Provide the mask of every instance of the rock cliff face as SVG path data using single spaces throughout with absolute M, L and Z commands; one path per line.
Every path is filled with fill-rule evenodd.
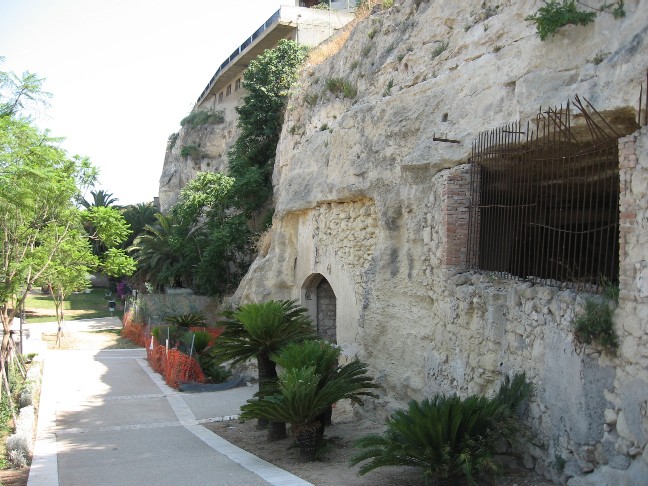
M 330 284 L 336 298 L 336 338 L 348 358 L 358 357 L 368 362 L 385 392 L 382 398 L 368 405 L 368 413 L 385 414 L 407 402 L 439 392 L 492 393 L 505 373 L 524 370 L 537 389 L 525 415 L 535 439 L 525 448 L 525 463 L 543 474 L 575 484 L 598 484 L 610 480 L 644 485 L 648 476 L 648 367 L 646 267 L 648 164 L 646 129 L 637 131 L 637 112 L 640 84 L 645 81 L 648 56 L 648 1 L 627 0 L 623 19 L 602 12 L 590 26 L 565 26 L 543 43 L 526 17 L 544 4 L 538 1 L 501 1 L 499 5 L 464 1 L 445 2 L 415 0 L 373 14 L 357 25 L 341 51 L 318 66 L 307 66 L 290 100 L 274 170 L 275 211 L 271 249 L 256 260 L 234 298 L 242 302 L 295 297 L 318 317 L 318 291 L 323 280 Z M 629 135 L 620 142 L 622 210 L 620 264 L 621 296 L 615 318 L 621 346 L 617 357 L 574 341 L 573 316 L 582 313 L 586 295 L 573 290 L 500 278 L 463 269 L 452 256 L 462 243 L 456 234 L 462 215 L 447 209 L 466 195 L 455 182 L 465 176 L 472 143 L 480 133 L 516 120 L 533 120 L 540 107 L 562 105 L 577 94 L 588 99 L 620 135 Z M 564 471 L 549 467 L 557 456 L 566 460 Z
M 181 190 L 189 181 L 193 180 L 198 172 L 224 172 L 227 168 L 227 151 L 238 136 L 237 121 L 234 110 L 230 110 L 231 116 L 221 124 L 205 124 L 193 128 L 186 126 L 181 129 L 175 142 L 172 147 L 167 147 L 162 173 L 160 178 L 159 191 L 160 208 L 162 212 L 166 212 L 176 202 Z M 195 152 L 188 156 L 181 156 L 182 148 L 192 146 L 196 148 Z

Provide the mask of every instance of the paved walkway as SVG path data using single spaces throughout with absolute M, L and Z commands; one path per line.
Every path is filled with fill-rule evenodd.
M 64 486 L 193 485 L 253 486 L 262 485 L 309 486 L 307 482 L 236 447 L 202 426 L 205 422 L 230 419 L 254 392 L 249 386 L 226 391 L 191 394 L 178 392 L 170 388 L 149 367 L 142 349 L 130 350 L 76 351 L 56 351 L 46 353 L 37 436 L 28 486 Z

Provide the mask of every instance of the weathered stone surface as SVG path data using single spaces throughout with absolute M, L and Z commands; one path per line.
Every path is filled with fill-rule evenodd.
M 584 299 L 574 291 L 502 280 L 484 274 L 450 276 L 444 266 L 452 228 L 442 210 L 450 197 L 443 187 L 470 154 L 470 144 L 479 132 L 514 120 L 531 118 L 539 106 L 559 105 L 578 92 L 616 122 L 619 132 L 631 133 L 638 88 L 648 51 L 644 38 L 648 17 L 645 1 L 626 4 L 627 16 L 620 21 L 601 14 L 593 25 L 563 28 L 546 42 L 539 42 L 532 25 L 522 20 L 539 5 L 531 1 L 501 3 L 496 15 L 480 21 L 484 8 L 469 2 L 423 2 L 418 8 L 410 1 L 360 23 L 341 52 L 318 67 L 307 67 L 299 88 L 292 94 L 277 154 L 274 176 L 276 212 L 273 227 L 275 239 L 268 256 L 256 263 L 235 297 L 244 301 L 288 296 L 300 299 L 308 275 L 321 272 L 330 281 L 338 299 L 338 340 L 343 349 L 353 348 L 381 378 L 387 396 L 367 408 L 373 413 L 405 405 L 407 400 L 441 392 L 492 393 L 503 374 L 524 370 L 538 388 L 526 418 L 540 447 L 525 458 L 529 466 L 553 474 L 548 466 L 556 454 L 573 458 L 574 474 L 584 474 L 606 461 L 622 467 L 630 463 L 627 455 L 594 447 L 603 440 L 604 428 L 616 425 L 603 412 L 618 401 L 620 411 L 630 405 L 616 393 L 626 378 L 618 377 L 619 360 L 576 344 L 571 333 L 573 318 L 583 309 Z M 622 360 L 632 367 L 645 345 L 636 316 L 641 310 L 624 311 L 628 298 L 620 303 Z M 356 99 L 337 98 L 325 89 L 326 79 L 342 76 L 359 89 Z M 370 200 L 369 232 L 360 227 L 349 211 L 334 208 Z M 648 260 L 640 236 L 626 245 L 629 261 Z M 641 176 L 632 178 L 631 194 L 648 191 Z M 589 62 L 602 48 L 610 53 L 600 65 Z M 434 134 L 461 141 L 458 145 L 433 142 Z M 317 93 L 317 105 L 309 107 L 302 99 Z M 629 157 L 639 150 L 632 145 Z M 290 270 L 282 262 L 294 262 Z
M 177 140 L 171 150 L 167 149 L 159 185 L 159 194 L 160 208 L 164 212 L 177 202 L 181 189 L 200 172 L 222 172 L 227 170 L 227 152 L 237 136 L 238 130 L 236 126 L 237 118 L 234 111 L 230 110 L 230 115 L 227 121 L 221 124 L 212 124 L 191 128 L 187 126 L 181 128 Z M 182 146 L 194 145 L 198 147 L 201 155 L 197 157 L 181 157 Z
M 643 215 L 648 197 L 648 128 L 635 131 L 636 105 L 648 58 L 648 1 L 626 1 L 626 16 L 620 20 L 602 13 L 591 26 L 567 26 L 542 43 L 525 17 L 538 9 L 542 2 L 504 0 L 493 12 L 494 4 L 470 2 L 406 2 L 359 23 L 340 52 L 318 66 L 307 66 L 289 101 L 273 175 L 276 209 L 273 224 L 273 241 L 267 254 L 255 261 L 234 297 L 235 303 L 293 297 L 316 312 L 306 296 L 314 279 L 325 277 L 337 297 L 336 338 L 344 353 L 366 361 L 385 391 L 380 400 L 368 400 L 364 413 L 384 415 L 414 398 L 419 399 L 437 393 L 493 393 L 504 375 L 524 370 L 537 389 L 524 418 L 534 437 L 524 456 L 526 465 L 553 476 L 549 465 L 557 455 L 568 459 L 570 484 L 646 484 L 646 462 L 639 458 L 630 463 L 631 451 L 646 443 L 645 397 L 629 389 L 648 389 L 648 339 L 644 331 L 648 302 L 644 273 L 648 259 L 648 218 Z M 572 330 L 574 317 L 583 311 L 585 294 L 470 272 L 460 273 L 446 263 L 456 246 L 458 228 L 446 208 L 463 195 L 449 192 L 449 183 L 465 169 L 473 142 L 479 133 L 518 119 L 532 120 L 540 106 L 558 106 L 577 94 L 588 99 L 626 137 L 620 140 L 621 212 L 630 218 L 621 222 L 620 301 L 615 315 L 621 348 L 615 357 L 575 342 Z M 340 76 L 357 88 L 357 96 L 351 99 L 331 94 L 325 81 Z M 460 141 L 456 144 L 433 141 L 434 136 Z M 599 63 L 589 62 L 600 53 L 605 59 Z M 318 95 L 315 105 L 304 101 Z

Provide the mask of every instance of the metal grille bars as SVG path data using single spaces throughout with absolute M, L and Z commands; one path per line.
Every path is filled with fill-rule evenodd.
M 617 140 L 619 136 L 592 106 L 585 101 L 598 120 L 585 108 L 579 98 L 575 97 L 576 114 L 572 114 L 570 105 L 538 112 L 533 128 L 529 123 L 524 127 L 518 122 L 481 134 L 473 144 L 471 159 L 471 196 L 467 256 L 467 268 L 494 272 L 503 277 L 598 292 L 603 284 L 618 282 L 619 173 Z

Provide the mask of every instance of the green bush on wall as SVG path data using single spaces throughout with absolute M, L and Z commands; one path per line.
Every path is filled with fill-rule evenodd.
M 190 157 L 195 158 L 200 158 L 202 157 L 202 153 L 200 149 L 197 145 L 193 144 L 188 144 L 190 145 L 183 146 L 181 149 L 180 153 L 181 157 L 186 158 Z
M 220 124 L 225 122 L 224 111 L 220 110 L 215 112 L 201 111 L 196 111 L 191 113 L 186 117 L 181 120 L 180 125 L 184 127 L 194 128 L 198 126 L 210 124 Z
M 525 17 L 525 21 L 530 21 L 535 23 L 538 34 L 541 40 L 546 40 L 549 36 L 554 34 L 560 28 L 567 25 L 586 25 L 594 21 L 598 13 L 605 12 L 611 13 L 615 19 L 617 19 L 625 16 L 624 1 L 622 0 L 612 3 L 605 3 L 599 8 L 589 7 L 592 11 L 582 11 L 577 9 L 576 4 L 576 0 L 548 0 L 535 14 Z
M 584 12 L 577 9 L 575 4 L 575 0 L 565 0 L 561 1 L 555 0 L 550 0 L 545 2 L 545 6 L 541 7 L 535 14 L 525 17 L 525 20 L 534 22 L 539 36 L 541 40 L 545 40 L 548 36 L 553 35 L 559 28 L 569 24 L 578 25 L 586 25 L 594 21 L 597 14 L 596 12 Z

